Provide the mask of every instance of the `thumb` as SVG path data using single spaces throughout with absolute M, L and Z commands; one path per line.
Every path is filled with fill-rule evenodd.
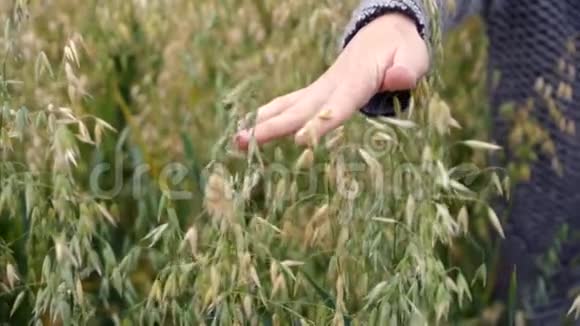
M 381 86 L 381 91 L 397 91 L 414 89 L 418 81 L 428 70 L 429 60 L 427 50 L 424 44 L 421 44 L 419 48 L 416 46 L 401 46 L 396 52 L 393 59 L 393 65 L 387 69 L 383 82 Z

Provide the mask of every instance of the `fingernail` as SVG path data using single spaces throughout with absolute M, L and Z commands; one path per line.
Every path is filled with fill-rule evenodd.
M 249 143 L 250 141 L 251 135 L 249 130 L 243 130 L 237 133 L 236 139 L 240 144 L 245 145 Z
M 240 132 L 234 136 L 234 143 L 235 147 L 239 150 L 244 150 L 248 147 L 247 146 L 248 141 L 246 140 L 245 139 L 242 133 L 243 132 Z
M 249 137 L 249 132 L 247 130 L 243 130 L 238 132 L 236 137 L 239 139 L 248 139 Z

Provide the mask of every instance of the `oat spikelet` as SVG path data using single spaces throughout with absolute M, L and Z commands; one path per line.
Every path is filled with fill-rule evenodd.
M 195 257 L 197 254 L 197 244 L 198 234 L 197 229 L 193 226 L 188 229 L 185 235 L 182 243 L 182 247 L 185 247 L 185 245 L 189 245 L 190 250 L 192 255 Z
M 540 78 L 537 78 L 534 85 L 534 89 L 539 93 L 542 93 L 544 89 L 545 85 L 544 79 L 542 77 L 538 77 Z
M 439 134 L 445 134 L 449 132 L 449 127 L 454 124 L 450 109 L 446 102 L 441 100 L 437 95 L 430 100 L 428 108 L 429 117 L 429 121 L 431 125 L 436 129 Z
M 492 208 L 488 207 L 488 217 L 492 225 L 500 235 L 503 238 L 505 238 L 505 235 L 502 227 L 498 217 L 495 212 Z
M 422 153 L 422 162 L 425 163 L 429 163 L 433 161 L 433 154 L 432 150 L 430 146 L 425 146 Z
M 475 140 L 467 140 L 462 143 L 474 149 L 480 149 L 492 151 L 496 151 L 501 149 L 503 147 L 501 147 L 497 145 L 481 141 Z
M 416 207 L 416 202 L 413 196 L 409 194 L 409 196 L 406 203 L 405 210 L 405 218 L 407 225 L 411 226 L 413 225 Z
M 561 73 L 565 73 L 567 64 L 564 58 L 560 58 L 558 61 L 558 71 Z
M 382 174 L 381 171 L 381 164 L 369 153 L 363 149 L 362 148 L 358 150 L 360 155 L 370 169 L 370 175 L 373 179 L 374 178 L 378 176 L 378 174 Z
M 572 305 L 567 314 L 570 315 L 573 313 L 574 313 L 574 318 L 577 319 L 580 317 L 580 295 L 576 297 Z
M 16 271 L 15 267 L 11 264 L 10 263 L 6 265 L 6 275 L 10 288 L 12 289 L 20 279 Z
M 304 126 L 295 136 L 309 147 L 317 147 L 319 140 L 318 131 L 317 131 L 320 127 L 320 119 L 312 119 L 307 122 Z
M 229 221 L 233 219 L 234 210 L 233 195 L 233 190 L 231 181 L 226 178 L 222 168 L 218 168 L 209 178 L 205 190 L 204 206 L 210 215 L 219 220 L 225 219 Z
M 286 284 L 284 276 L 281 273 L 276 279 L 273 284 L 271 292 L 271 296 L 272 298 L 276 296 L 279 292 L 286 289 Z
M 342 307 L 344 304 L 344 280 L 342 276 L 343 275 L 338 275 L 336 283 L 336 291 L 337 295 L 336 296 L 338 305 Z
M 255 285 L 259 288 L 262 288 L 261 283 L 259 279 L 258 274 L 254 266 L 251 266 L 250 269 L 250 276 Z
M 338 252 L 342 251 L 345 247 L 350 235 L 349 233 L 349 229 L 346 227 L 342 227 L 337 240 L 336 251 Z
M 75 291 L 77 298 L 79 302 L 83 302 L 84 300 L 84 292 L 82 284 L 82 281 L 79 279 L 77 279 L 75 283 Z
M 246 294 L 243 299 L 243 309 L 246 316 L 248 316 L 248 317 L 253 315 L 253 306 L 252 299 L 250 295 Z
M 245 175 L 242 190 L 242 196 L 245 200 L 249 200 L 251 196 L 251 193 L 254 188 L 258 183 L 260 179 L 260 175 L 256 172 L 255 172 L 250 175 Z
M 283 202 L 286 198 L 286 194 L 288 186 L 287 185 L 286 178 L 281 178 L 276 185 L 274 195 L 274 202 Z
M 276 262 L 274 259 L 270 265 L 270 274 L 271 282 L 274 283 L 277 278 L 279 274 L 279 269 L 277 260 Z
M 330 164 L 326 164 L 325 167 L 325 175 L 326 181 L 330 186 L 334 186 L 335 185 L 336 177 L 336 171 L 334 167 Z
M 336 148 L 341 144 L 344 139 L 344 133 L 341 129 L 341 131 L 335 132 L 326 142 L 326 148 L 329 150 Z
M 317 209 L 315 213 L 311 219 L 311 223 L 315 223 L 316 224 L 320 221 L 325 220 L 328 215 L 329 210 L 329 206 L 328 204 L 324 204 L 324 205 Z
M 466 207 L 464 205 L 460 210 L 457 217 L 457 221 L 461 230 L 462 230 L 464 234 L 468 234 L 467 233 L 469 229 L 468 212 Z
M 68 260 L 70 261 L 72 259 L 72 255 L 70 251 L 66 245 L 65 246 L 64 240 L 60 239 L 55 240 L 55 248 L 57 261 L 60 263 L 63 263 Z
M 155 280 L 149 292 L 149 299 L 150 301 L 159 302 L 161 299 L 162 294 L 160 282 L 157 278 L 157 280 Z
M 311 167 L 312 167 L 314 160 L 314 154 L 312 150 L 313 149 L 308 148 L 304 150 L 304 151 L 298 159 L 296 163 L 295 168 L 296 170 L 307 169 Z
M 318 114 L 318 118 L 322 120 L 328 120 L 332 119 L 332 111 L 329 109 L 324 109 Z
M 222 281 L 220 275 L 216 266 L 212 265 L 210 269 L 210 282 L 209 287 L 206 293 L 205 292 L 204 302 L 206 306 L 208 306 L 216 301 L 218 295 L 221 282 Z

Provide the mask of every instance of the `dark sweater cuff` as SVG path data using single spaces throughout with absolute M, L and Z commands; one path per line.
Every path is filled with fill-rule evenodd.
M 360 112 L 370 117 L 389 116 L 393 116 L 396 114 L 395 109 L 395 98 L 399 101 L 402 111 L 408 108 L 411 100 L 411 91 L 407 90 L 408 91 L 402 91 L 390 92 L 390 91 L 378 93 L 372 97 L 370 101 L 362 108 L 361 107 Z

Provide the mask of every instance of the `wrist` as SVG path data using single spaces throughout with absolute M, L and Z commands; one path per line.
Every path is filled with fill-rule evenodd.
M 342 42 L 343 49 L 359 31 L 376 20 L 383 20 L 390 21 L 388 26 L 383 27 L 388 28 L 394 26 L 401 26 L 405 29 L 409 27 L 408 20 L 413 22 L 415 29 L 419 36 L 425 40 L 428 40 L 428 32 L 423 9 L 416 0 L 371 0 L 363 1 L 361 6 L 355 11 L 345 31 Z M 397 18 L 390 18 L 391 16 Z
M 404 14 L 395 12 L 385 14 L 369 23 L 366 27 L 370 27 L 372 28 L 377 27 L 381 29 L 395 29 L 405 33 L 415 33 L 419 34 L 420 32 L 414 20 L 410 17 Z

